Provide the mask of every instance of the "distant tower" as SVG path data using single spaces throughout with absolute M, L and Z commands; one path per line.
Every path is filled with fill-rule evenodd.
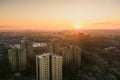
M 8 58 L 11 65 L 12 70 L 13 72 L 17 70 L 17 57 L 16 50 L 14 49 L 9 49 L 8 52 Z
M 79 47 L 71 46 L 67 46 L 69 47 L 64 47 L 61 52 L 62 54 L 63 60 L 63 64 L 66 65 L 73 64 L 77 66 L 75 67 L 80 67 L 81 61 L 81 49 Z
M 20 68 L 26 67 L 27 62 L 25 61 L 27 60 L 26 55 L 26 50 L 24 49 L 20 49 L 14 48 L 16 49 L 9 49 L 8 52 L 8 58 L 12 68 L 12 71 L 16 71 L 22 69 Z
M 81 63 L 81 48 L 77 47 L 73 47 L 73 52 L 74 58 L 73 59 L 76 66 L 80 67 Z
M 33 42 L 31 41 L 27 41 L 26 46 L 27 54 L 28 58 L 31 58 L 29 59 L 34 58 L 35 58 L 35 54 L 33 52 Z
M 48 43 L 48 52 L 53 53 L 59 54 L 60 52 L 60 44 L 56 42 L 52 42 Z
M 67 47 L 66 47 L 62 49 L 62 51 L 63 63 L 66 65 L 72 63 L 73 63 L 73 50 L 71 46 Z
M 27 64 L 27 60 L 26 49 L 18 49 L 18 66 L 20 70 L 21 68 L 26 66 Z
M 26 49 L 26 44 L 24 40 L 21 40 L 20 47 L 22 49 Z
M 24 40 L 26 41 L 22 40 L 21 43 L 21 49 L 26 49 L 27 57 L 28 59 L 35 58 L 35 54 L 33 52 L 33 42 L 28 40 Z
M 45 53 L 41 55 L 37 55 L 36 58 L 36 68 L 37 80 L 62 80 L 62 57 L 58 55 L 49 53 Z

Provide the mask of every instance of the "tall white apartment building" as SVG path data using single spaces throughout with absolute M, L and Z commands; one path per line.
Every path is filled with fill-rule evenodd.
M 37 80 L 62 80 L 62 56 L 60 56 L 56 54 L 49 53 L 45 53 L 41 55 L 37 55 L 36 58 L 36 68 Z

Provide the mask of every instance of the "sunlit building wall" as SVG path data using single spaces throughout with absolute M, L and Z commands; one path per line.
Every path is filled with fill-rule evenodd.
M 36 70 L 37 80 L 62 80 L 62 57 L 58 55 L 49 53 L 45 53 L 41 55 L 37 55 L 36 58 Z

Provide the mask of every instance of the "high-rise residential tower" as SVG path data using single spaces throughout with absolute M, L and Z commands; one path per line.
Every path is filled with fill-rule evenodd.
M 20 70 L 21 68 L 26 66 L 27 64 L 27 60 L 26 49 L 18 49 L 18 66 Z
M 29 40 L 22 40 L 21 43 L 21 49 L 26 49 L 27 57 L 28 59 L 35 58 L 35 54 L 33 52 L 33 42 Z
M 63 47 L 65 48 L 61 49 L 61 53 L 63 58 L 63 64 L 66 65 L 73 64 L 77 66 L 75 67 L 80 67 L 81 61 L 81 49 L 78 47 L 73 46 L 69 46 L 67 47 Z
M 49 53 L 45 53 L 41 55 L 37 55 L 36 58 L 36 68 L 37 80 L 62 80 L 62 56 L 57 55 L 55 54 Z
M 48 52 L 53 53 L 59 54 L 60 52 L 60 44 L 56 42 L 49 42 L 48 45 Z
M 9 49 L 8 52 L 8 58 L 11 65 L 12 71 L 16 71 L 22 69 L 20 68 L 26 67 L 27 61 L 26 53 L 26 49 L 19 49 L 21 48 L 17 49 L 19 48 L 15 48 L 13 49 Z
M 14 49 L 9 49 L 8 52 L 8 58 L 11 65 L 11 69 L 12 71 L 16 71 L 17 69 L 17 57 L 16 50 Z

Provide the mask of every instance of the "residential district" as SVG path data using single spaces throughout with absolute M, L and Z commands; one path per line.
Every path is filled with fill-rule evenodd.
M 119 31 L 82 31 L 84 32 L 78 31 L 73 31 L 69 30 L 71 31 L 48 32 L 34 32 L 30 31 L 26 32 L 1 32 L 0 35 L 0 80 L 120 80 L 120 42 Z

